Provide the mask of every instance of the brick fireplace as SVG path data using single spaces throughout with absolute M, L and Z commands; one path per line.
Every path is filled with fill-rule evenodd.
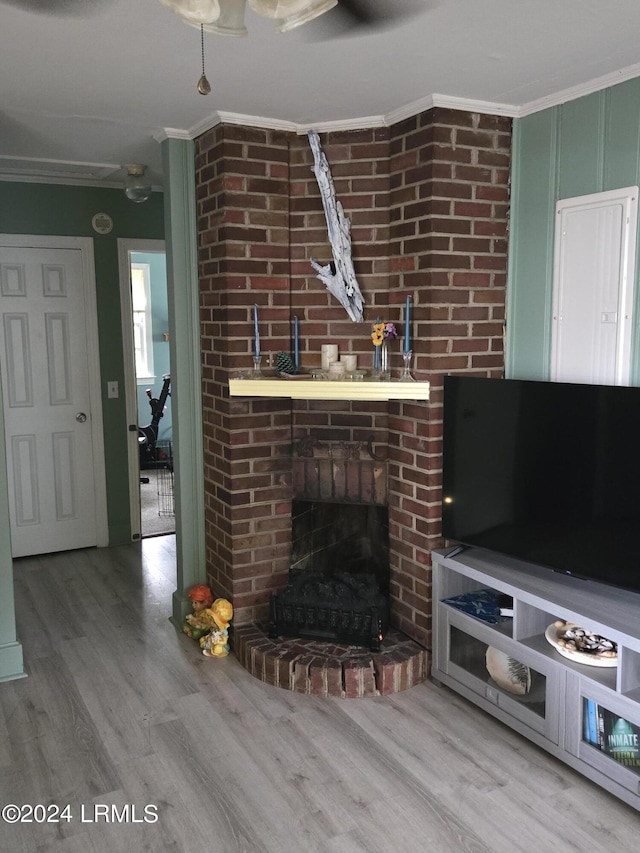
M 214 593 L 234 602 L 236 628 L 267 620 L 270 593 L 285 586 L 292 558 L 292 521 L 295 448 L 302 439 L 323 443 L 366 443 L 385 457 L 388 506 L 391 621 L 394 627 L 427 649 L 431 642 L 430 550 L 442 544 L 440 525 L 441 415 L 443 375 L 455 372 L 502 376 L 511 124 L 508 118 L 436 108 L 389 127 L 322 134 L 321 143 L 331 168 L 337 194 L 351 220 L 354 266 L 365 301 L 365 322 L 355 325 L 314 275 L 309 258 L 325 263 L 331 258 L 319 191 L 311 170 L 313 159 L 306 135 L 230 125 L 219 125 L 197 139 L 196 152 L 204 427 L 207 574 Z M 253 304 L 258 304 L 263 354 L 290 351 L 292 315 L 299 317 L 302 368 L 319 367 L 321 343 L 336 342 L 341 353 L 356 353 L 359 367 L 372 368 L 370 329 L 377 316 L 400 325 L 405 296 L 412 296 L 412 335 L 415 377 L 432 381 L 431 401 L 351 402 L 228 397 L 229 374 L 251 364 Z M 392 371 L 401 368 L 400 345 L 391 352 Z

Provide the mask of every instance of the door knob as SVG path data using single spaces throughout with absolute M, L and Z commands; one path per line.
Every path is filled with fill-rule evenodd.
M 83 412 L 78 412 L 76 415 L 76 420 L 80 423 L 84 423 L 87 419 L 87 415 Z

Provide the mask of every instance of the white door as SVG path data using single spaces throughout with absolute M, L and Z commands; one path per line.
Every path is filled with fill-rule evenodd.
M 553 381 L 582 382 L 610 385 L 624 385 L 629 383 L 638 187 L 631 187 L 558 201 L 556 211 L 556 233 L 551 377 Z
M 9 242 L 21 242 L 19 238 L 0 240 L 0 352 L 5 424 L 12 548 L 14 557 L 106 544 L 106 497 L 100 462 L 95 456 L 94 437 L 102 434 L 99 389 L 91 389 L 95 371 L 94 341 L 89 342 L 96 321 L 87 310 L 85 279 L 88 267 L 85 247 L 66 248 L 5 245 Z M 58 243 L 77 244 L 79 240 L 55 238 Z M 35 238 L 42 243 L 52 238 Z

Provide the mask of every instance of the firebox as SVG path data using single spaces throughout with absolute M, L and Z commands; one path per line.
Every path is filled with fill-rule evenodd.
M 294 501 L 292 516 L 292 562 L 287 587 L 271 596 L 270 617 L 270 637 L 295 636 L 325 639 L 340 643 L 366 646 L 373 651 L 378 651 L 389 625 L 389 547 L 388 510 L 386 506 L 354 504 L 330 501 Z

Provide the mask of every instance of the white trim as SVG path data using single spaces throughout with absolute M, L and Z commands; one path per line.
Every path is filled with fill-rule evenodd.
M 191 140 L 192 138 L 190 132 L 182 129 L 174 128 L 163 128 L 154 133 L 153 136 L 154 140 L 160 143 L 168 139 L 174 139 Z
M 335 131 L 341 131 L 358 130 L 379 127 L 385 127 L 387 123 L 384 116 L 368 116 L 348 120 L 331 121 L 297 125 L 295 131 L 298 135 L 306 135 L 310 129 L 318 133 L 323 133 Z
M 140 467 L 139 456 L 138 432 L 129 430 L 130 426 L 138 426 L 138 406 L 132 316 L 132 304 L 129 273 L 130 263 L 130 252 L 166 254 L 165 240 L 117 238 L 120 297 L 122 338 L 123 343 L 124 387 L 127 430 L 127 453 L 130 515 L 132 540 L 138 540 L 141 536 Z
M 122 189 L 122 182 L 74 178 L 52 177 L 35 173 L 27 174 L 13 174 L 3 173 L 0 169 L 0 181 L 7 182 L 13 182 L 60 185 L 71 186 L 81 186 L 94 188 L 117 189 Z M 152 191 L 163 193 L 163 187 L 159 185 L 152 185 Z
M 435 107 L 449 108 L 464 111 L 518 118 L 561 104 L 640 76 L 640 62 L 551 95 L 521 105 L 471 99 L 436 93 L 430 94 L 401 106 L 385 114 L 330 121 L 303 123 L 229 112 L 216 111 L 187 130 L 171 128 L 166 128 L 154 137 L 159 141 L 165 138 L 193 139 L 221 123 L 238 124 L 276 130 L 286 130 L 302 135 L 313 129 L 318 132 L 350 130 L 374 127 L 389 126 Z
M 10 174 L 22 174 L 29 169 L 30 164 L 36 164 L 39 171 L 51 178 L 99 179 L 106 179 L 111 176 L 122 171 L 122 166 L 118 164 L 97 163 L 46 158 L 37 158 L 13 155 L 0 154 L 0 171 Z
M 434 99 L 439 96 L 429 95 L 417 100 L 401 106 L 393 110 L 385 115 L 385 125 L 390 126 L 396 123 L 412 117 L 428 110 L 436 106 Z
M 520 107 L 514 115 L 518 117 L 523 117 L 582 97 L 640 76 L 640 63 L 638 63 L 566 89 L 556 93 L 530 102 Z
M 257 116 L 252 116 L 252 126 L 261 128 L 293 132 L 298 132 L 300 125 L 296 122 L 265 117 Z M 223 123 L 239 125 L 243 125 L 246 119 L 245 115 L 233 112 L 221 111 L 216 111 L 217 123 Z
M 438 107 L 470 112 L 475 112 L 483 114 L 498 115 L 513 117 L 519 114 L 519 108 L 509 104 L 494 102 L 475 100 L 439 94 L 433 94 L 431 97 L 433 107 Z M 420 102 L 415 102 L 408 107 L 416 107 Z M 394 123 L 400 119 L 394 117 Z M 406 117 L 416 113 L 408 113 Z
M 86 334 L 91 412 L 91 426 L 93 450 L 96 521 L 96 546 L 105 548 L 109 543 L 103 422 L 103 415 L 101 389 L 102 385 L 98 340 L 98 322 L 94 251 L 93 239 L 89 237 L 71 237 L 13 234 L 0 234 L 2 245 L 18 248 L 57 249 L 79 249 L 81 254 L 86 313 Z
M 346 119 L 323 121 L 308 123 L 300 123 L 259 116 L 220 111 L 216 111 L 187 130 L 172 128 L 166 128 L 153 136 L 157 141 L 172 138 L 192 140 L 221 123 L 275 130 L 280 130 L 302 135 L 313 129 L 319 133 L 335 131 L 347 131 L 390 126 L 398 122 L 435 107 L 449 108 L 469 112 L 477 112 L 512 117 L 519 116 L 520 108 L 512 105 L 467 99 L 444 95 L 433 94 L 407 104 L 386 114 L 364 116 Z

